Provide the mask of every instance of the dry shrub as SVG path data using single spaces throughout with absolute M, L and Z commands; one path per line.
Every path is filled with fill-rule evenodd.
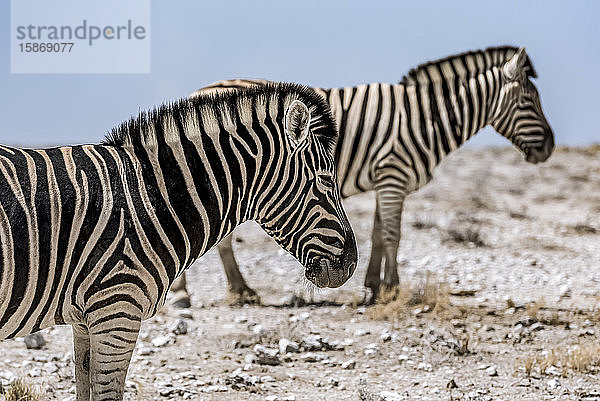
M 471 225 L 469 226 L 460 226 L 456 228 L 451 228 L 447 229 L 443 239 L 444 242 L 459 244 L 465 244 L 469 246 L 480 247 L 486 247 L 487 245 L 485 241 L 482 237 L 480 229 L 478 225 Z
M 401 318 L 407 313 L 419 307 L 422 312 L 438 312 L 446 309 L 449 305 L 449 290 L 445 283 L 440 282 L 432 277 L 428 274 L 425 279 L 416 283 L 412 282 L 404 282 L 399 286 L 391 290 L 382 290 L 378 296 L 376 305 L 371 308 L 370 315 L 373 320 L 393 320 Z
M 40 389 L 36 386 L 32 384 L 21 378 L 16 378 L 10 385 L 6 387 L 1 388 L 0 392 L 4 397 L 6 401 L 39 401 L 44 399 L 44 395 Z
M 578 344 L 567 348 L 563 347 L 554 349 L 550 351 L 545 355 L 530 355 L 522 360 L 517 360 L 518 367 L 522 367 L 528 376 L 535 372 L 541 375 L 549 374 L 548 369 L 554 366 L 564 377 L 571 371 L 582 373 L 592 373 L 598 370 L 600 366 L 600 344 L 591 344 Z

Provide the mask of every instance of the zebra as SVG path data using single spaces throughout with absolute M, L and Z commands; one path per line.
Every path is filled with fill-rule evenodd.
M 405 197 L 431 181 L 433 170 L 446 155 L 459 147 L 485 126 L 490 125 L 522 151 L 527 161 L 533 163 L 544 162 L 551 154 L 554 147 L 553 133 L 542 111 L 539 94 L 531 78 L 538 78 L 533 65 L 524 48 L 504 46 L 466 52 L 423 64 L 410 70 L 399 84 L 376 83 L 351 87 L 328 89 L 314 88 L 330 105 L 339 129 L 339 138 L 335 152 L 338 171 L 338 182 L 344 198 L 374 189 L 376 198 L 371 255 L 364 284 L 371 290 L 370 302 L 374 302 L 382 286 L 387 290 L 400 284 L 396 261 L 401 232 L 401 218 Z M 224 239 L 218 246 L 228 280 L 230 295 L 239 303 L 261 302 L 256 292 L 245 283 L 233 255 L 230 235 Z M 217 82 L 195 92 L 191 96 L 267 84 L 264 80 L 236 79 Z M 190 303 L 183 275 L 173 288 L 179 290 L 173 301 L 180 307 Z M 381 276 L 382 261 L 384 266 L 382 281 Z
M 337 132 L 328 104 L 308 88 L 290 84 L 269 84 L 233 93 L 179 100 L 140 114 L 112 130 L 101 144 L 69 146 L 36 150 L 0 146 L 0 340 L 23 336 L 54 325 L 72 324 L 77 400 L 122 400 L 126 375 L 142 321 L 154 315 L 164 302 L 170 285 L 189 265 L 245 220 L 254 220 L 285 249 L 305 266 L 305 277 L 317 287 L 339 287 L 354 273 L 357 257 L 356 241 L 341 203 L 333 156 Z

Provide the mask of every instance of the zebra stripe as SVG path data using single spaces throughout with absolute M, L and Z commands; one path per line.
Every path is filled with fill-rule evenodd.
M 305 275 L 318 286 L 338 287 L 352 275 L 356 260 L 356 243 L 343 209 L 336 181 L 333 151 L 337 133 L 327 104 L 309 89 L 294 85 L 270 85 L 229 94 L 185 99 L 141 115 L 113 130 L 103 144 L 70 146 L 39 150 L 0 147 L 0 339 L 25 335 L 56 324 L 73 325 L 78 400 L 118 400 L 123 398 L 123 383 L 142 320 L 152 316 L 163 303 L 170 284 L 184 269 L 243 221 L 255 219 L 273 238 L 306 266 Z
M 343 198 L 371 190 L 376 190 L 377 204 L 373 237 L 373 247 L 365 284 L 372 289 L 374 296 L 379 292 L 381 263 L 385 259 L 384 283 L 388 288 L 398 284 L 396 261 L 403 201 L 408 194 L 419 189 L 431 180 L 433 170 L 447 154 L 458 148 L 486 125 L 491 125 L 523 152 L 527 161 L 535 163 L 546 160 L 554 148 L 553 133 L 543 113 L 537 91 L 530 79 L 537 77 L 531 61 L 523 49 L 512 47 L 494 47 L 488 49 L 463 53 L 421 65 L 411 70 L 399 84 L 375 83 L 351 87 L 327 89 L 314 88 L 329 104 L 340 132 L 335 152 L 340 187 Z M 265 80 L 239 79 L 218 82 L 196 92 L 191 96 L 267 84 Z M 241 283 L 230 283 L 230 288 L 237 288 L 240 294 L 255 294 L 240 277 Z M 225 266 L 228 276 L 241 277 L 236 263 Z M 222 244 L 223 249 L 231 250 L 231 239 Z

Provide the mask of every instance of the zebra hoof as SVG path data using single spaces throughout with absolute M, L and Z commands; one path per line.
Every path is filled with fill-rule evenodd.
M 189 295 L 184 291 L 179 291 L 174 294 L 171 304 L 173 307 L 181 309 L 186 309 L 191 307 L 191 303 Z
M 367 290 L 363 300 L 366 305 L 373 305 L 377 302 L 379 294 L 380 294 L 380 289 L 379 285 L 373 286 L 366 285 Z
M 250 288 L 245 288 L 240 291 L 230 291 L 227 298 L 229 306 L 257 305 L 261 305 L 261 300 L 254 290 Z

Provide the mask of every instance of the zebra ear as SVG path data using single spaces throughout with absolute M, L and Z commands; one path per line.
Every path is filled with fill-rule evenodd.
M 297 145 L 303 141 L 308 135 L 309 130 L 310 114 L 307 106 L 299 100 L 294 100 L 288 107 L 285 114 L 285 131 L 292 141 L 293 145 Z
M 521 71 L 527 60 L 527 55 L 524 47 L 520 47 L 518 51 L 504 64 L 503 69 L 504 75 L 510 80 L 515 80 L 519 75 Z

